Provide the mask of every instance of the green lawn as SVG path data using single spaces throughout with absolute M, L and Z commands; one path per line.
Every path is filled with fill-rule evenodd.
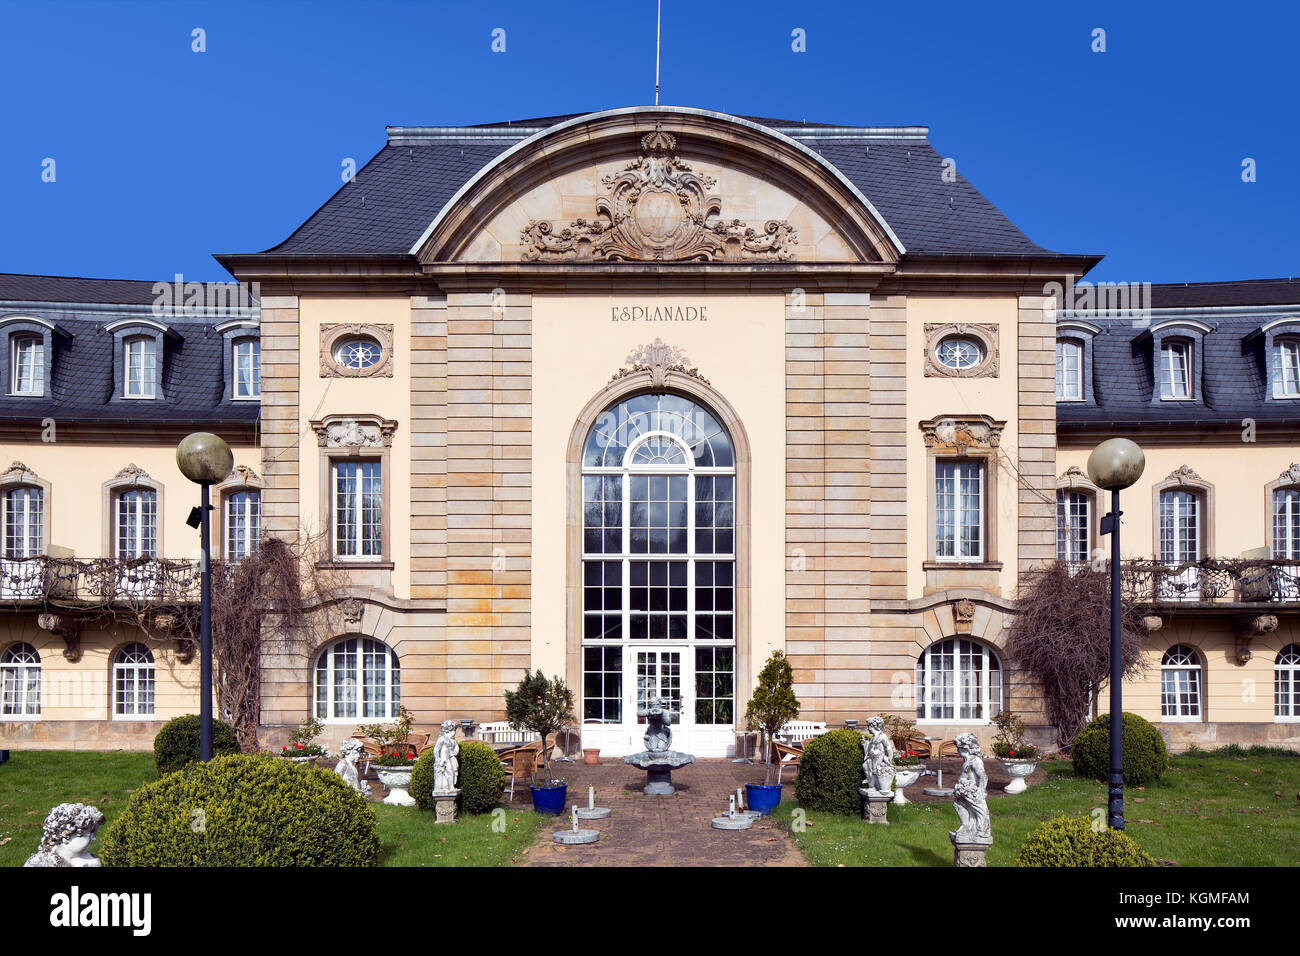
M 1126 832 L 1157 860 L 1183 866 L 1300 866 L 1300 758 L 1281 756 L 1239 757 L 1198 753 L 1174 757 L 1162 779 L 1147 787 L 1125 789 Z M 809 811 L 805 831 L 791 826 L 796 803 L 787 799 L 774 814 L 812 864 L 831 866 L 953 866 L 948 831 L 957 829 L 957 817 L 949 802 L 889 807 L 890 827 L 870 826 L 859 818 Z M 1013 866 L 1021 845 L 1037 823 L 1062 813 L 1090 816 L 1094 809 L 1107 807 L 1107 785 L 1074 778 L 1067 760 L 1044 763 L 1050 778 L 1019 795 L 989 794 L 994 840 L 988 855 L 989 866 Z
M 0 766 L 0 866 L 21 866 L 40 842 L 43 821 L 51 808 L 62 802 L 83 802 L 99 807 L 110 823 L 126 805 L 133 790 L 157 777 L 152 753 L 41 751 L 12 751 L 9 762 Z M 436 826 L 431 811 L 377 804 L 382 866 L 416 866 L 431 865 L 494 866 L 511 865 L 534 839 L 544 817 L 526 809 L 506 809 L 503 814 L 461 818 L 456 824 Z

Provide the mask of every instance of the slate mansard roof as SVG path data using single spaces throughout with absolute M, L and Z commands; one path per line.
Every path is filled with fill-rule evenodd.
M 8 395 L 9 387 L 0 388 L 0 422 L 38 425 L 44 417 L 59 422 L 160 425 L 252 425 L 259 418 L 260 402 L 224 400 L 226 372 L 223 365 L 223 335 L 215 328 L 237 317 L 230 313 L 197 315 L 156 310 L 155 282 L 133 280 L 0 274 L 0 321 L 26 316 L 54 324 L 50 394 L 38 397 Z M 115 400 L 113 334 L 105 328 L 112 323 L 137 318 L 167 325 L 161 385 L 163 399 Z M 258 315 L 255 302 L 237 316 L 257 321 Z M 229 284 L 213 283 L 204 288 L 220 287 L 223 295 L 229 294 Z
M 1262 330 L 1265 325 L 1292 317 L 1300 327 L 1300 279 L 1282 278 L 1241 281 L 1152 285 L 1149 317 L 1074 312 L 1061 319 L 1076 318 L 1101 328 L 1092 340 L 1094 402 L 1057 401 L 1058 433 L 1067 434 L 1073 429 L 1217 427 L 1241 428 L 1244 418 L 1280 426 L 1300 425 L 1300 400 L 1270 400 L 1270 380 Z M 1190 320 L 1209 327 L 1194 352 L 1193 365 L 1202 369 L 1201 401 L 1153 401 L 1155 368 L 1150 329 L 1177 320 Z
M 388 143 L 288 238 L 265 252 L 278 255 L 406 255 L 446 204 L 465 183 L 504 152 L 530 136 L 585 113 L 512 122 L 462 127 L 388 127 Z M 1028 238 L 959 173 L 953 182 L 944 182 L 943 157 L 929 144 L 926 127 L 848 127 L 761 118 L 737 117 L 791 137 L 823 157 L 857 187 L 877 209 L 911 255 L 983 255 L 1054 256 Z

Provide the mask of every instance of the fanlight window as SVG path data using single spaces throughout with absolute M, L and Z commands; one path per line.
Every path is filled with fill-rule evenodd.
M 583 469 L 621 468 L 625 465 L 677 467 L 735 467 L 734 452 L 729 436 L 711 412 L 687 398 L 667 393 L 639 395 L 620 403 L 601 415 L 589 435 L 583 454 Z
M 114 717 L 118 719 L 136 717 L 153 717 L 155 710 L 155 689 L 156 681 L 154 657 L 146 645 L 137 642 L 127 645 L 120 649 L 114 659 L 113 669 L 114 685 Z
M 316 717 L 327 722 L 353 721 L 359 718 L 382 720 L 396 719 L 400 700 L 400 666 L 397 653 L 384 643 L 370 638 L 352 637 L 337 641 L 322 652 L 316 662 L 314 673 L 314 696 Z
M 940 364 L 955 371 L 968 370 L 978 365 L 984 359 L 984 350 L 979 342 L 971 338 L 952 336 L 940 342 L 935 354 Z
M 371 338 L 363 336 L 355 336 L 341 340 L 335 347 L 333 356 L 336 363 L 344 369 L 363 370 L 378 364 L 382 357 L 383 349 L 379 342 Z
M 1197 651 L 1185 645 L 1173 645 L 1163 656 L 1161 668 L 1161 696 L 1162 718 L 1166 720 L 1201 720 L 1201 664 Z
M 1300 644 L 1290 644 L 1281 649 L 1276 659 L 1275 668 L 1275 717 L 1284 720 L 1300 720 Z
M 39 718 L 41 713 L 41 663 L 39 654 L 32 645 L 24 643 L 9 646 L 0 656 L 0 717 L 11 719 L 28 719 Z

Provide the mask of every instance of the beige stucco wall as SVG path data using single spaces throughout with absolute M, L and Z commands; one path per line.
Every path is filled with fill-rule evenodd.
M 300 347 L 299 354 L 300 389 L 299 400 L 300 471 L 299 512 L 302 527 L 311 534 L 321 531 L 320 470 L 323 466 L 315 435 L 308 422 L 332 415 L 362 414 L 377 415 L 400 422 L 392 438 L 389 473 L 384 475 L 391 505 L 386 529 L 394 565 L 391 575 L 392 594 L 408 598 L 410 586 L 410 526 L 411 448 L 410 296 L 387 297 L 365 296 L 299 296 Z M 349 323 L 392 325 L 393 335 L 393 377 L 322 377 L 320 367 L 321 325 Z
M 778 296 L 534 296 L 533 301 L 533 510 L 532 665 L 550 673 L 564 673 L 566 620 L 566 456 L 571 429 L 583 408 L 624 364 L 630 350 L 659 338 L 684 350 L 710 384 L 732 404 L 746 429 L 752 452 L 751 510 L 752 666 L 758 669 L 771 650 L 784 647 L 785 397 L 784 297 Z M 610 310 L 624 305 L 707 306 L 707 322 L 614 322 Z M 739 677 L 752 682 L 753 674 Z
M 926 449 L 918 423 L 946 415 L 986 415 L 1007 423 L 1002 431 L 997 468 L 997 515 L 988 517 L 988 541 L 997 534 L 997 559 L 1004 565 L 998 577 L 1002 594 L 1012 595 L 1017 571 L 1017 476 L 1007 464 L 1018 460 L 1018 299 L 1013 296 L 927 296 L 914 294 L 907 297 L 907 397 L 906 420 L 908 510 L 907 515 L 907 598 L 920 597 L 926 588 L 926 574 L 922 567 L 930 550 L 929 509 L 933 509 L 933 490 L 929 485 Z M 977 323 L 998 325 L 999 372 L 996 377 L 951 377 L 925 376 L 925 325 L 929 323 Z

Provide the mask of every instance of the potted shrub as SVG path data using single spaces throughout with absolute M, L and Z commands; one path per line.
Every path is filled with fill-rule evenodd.
M 538 735 L 543 742 L 540 778 L 535 767 L 535 780 L 529 785 L 534 809 L 539 812 L 557 815 L 566 807 L 567 783 L 552 778 L 549 749 L 545 744 L 550 734 L 557 734 L 574 721 L 574 697 L 560 676 L 547 680 L 539 668 L 535 675 L 527 672 L 515 690 L 505 692 L 505 713 L 510 725 L 517 730 L 528 730 Z
M 920 778 L 925 768 L 918 753 L 912 750 L 899 750 L 893 760 L 896 770 L 894 780 L 894 786 L 895 794 L 893 800 L 894 804 L 905 804 L 911 802 L 905 797 L 904 788 L 915 783 Z
M 758 683 L 747 706 L 746 717 L 748 729 L 761 731 L 765 763 L 764 784 L 746 784 L 746 800 L 748 807 L 766 816 L 780 803 L 782 784 L 771 784 L 773 765 L 772 755 L 774 735 L 788 721 L 797 718 L 801 707 L 792 690 L 793 671 L 783 652 L 778 650 L 771 654 L 760 673 Z
M 294 763 L 315 765 L 317 760 L 329 756 L 326 748 L 313 742 L 323 729 L 319 719 L 310 716 L 289 735 L 289 742 L 282 749 L 279 756 L 292 760 Z
M 1024 779 L 1034 771 L 1040 754 L 1035 745 L 1023 742 L 1027 727 L 1024 720 L 1010 711 L 1003 711 L 994 718 L 993 723 L 998 730 L 993 747 L 995 755 L 1012 779 L 1004 789 L 1004 793 L 1013 794 L 1023 792 L 1027 787 Z

